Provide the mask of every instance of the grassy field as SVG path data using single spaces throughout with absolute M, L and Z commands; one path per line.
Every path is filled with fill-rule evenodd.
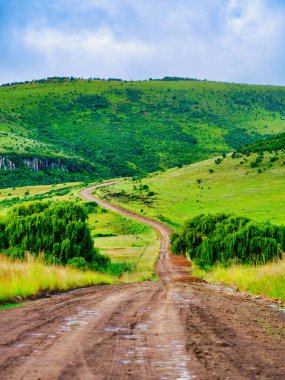
M 233 159 L 229 155 L 219 164 L 215 164 L 215 159 L 199 162 L 179 169 L 175 168 L 164 172 L 157 172 L 138 182 L 128 179 L 113 186 L 101 190 L 101 196 L 108 196 L 115 202 L 121 204 L 128 209 L 140 212 L 175 227 L 179 225 L 188 219 L 202 213 L 230 212 L 245 216 L 249 216 L 256 221 L 264 221 L 269 220 L 274 224 L 285 224 L 285 204 L 284 200 L 285 188 L 285 156 L 283 152 L 278 155 L 266 153 L 263 162 L 259 168 L 251 168 L 250 164 L 256 160 L 256 154 Z M 272 165 L 271 158 L 276 156 L 276 160 Z M 154 196 L 148 196 L 150 191 L 154 192 Z M 147 185 L 146 191 L 142 188 Z
M 132 219 L 123 217 L 109 211 L 104 213 L 102 210 L 97 213 L 90 214 L 89 218 L 89 222 L 95 242 L 95 246 L 99 248 L 101 253 L 107 255 L 115 262 L 126 262 L 134 264 L 134 270 L 130 273 L 126 273 L 121 277 L 121 281 L 126 282 L 130 282 L 141 281 L 154 278 L 154 265 L 159 253 L 160 240 L 155 231 L 150 227 L 132 220 Z
M 72 183 L 49 185 L 31 186 L 10 188 L 4 189 L 0 189 L 0 216 L 4 216 L 7 212 L 9 208 L 15 205 L 25 202 L 29 202 L 35 200 L 42 200 L 42 199 L 55 201 L 58 200 L 71 200 L 73 201 L 80 200 L 78 193 L 82 185 L 78 182 L 72 182 Z M 69 191 L 65 195 L 65 189 Z

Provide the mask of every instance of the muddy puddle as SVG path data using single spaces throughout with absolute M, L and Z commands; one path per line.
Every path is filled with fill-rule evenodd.
M 268 306 L 275 310 L 279 311 L 281 313 L 285 316 L 285 307 L 283 307 L 273 304 L 271 304 Z
M 130 333 L 121 333 L 125 328 L 117 326 L 109 326 L 103 329 L 105 331 L 118 332 L 115 338 L 123 340 L 122 344 L 124 348 L 121 353 L 120 357 L 115 360 L 117 364 L 131 368 L 148 364 L 157 378 L 163 380 L 173 379 L 188 380 L 196 378 L 189 373 L 188 365 L 191 358 L 185 352 L 185 346 L 178 339 L 166 342 L 155 339 L 149 340 L 149 333 L 152 329 L 152 321 L 137 323 L 130 331 Z M 191 302 L 191 298 L 186 298 L 182 295 L 176 292 L 173 297 L 175 301 L 185 303 Z
M 95 310 L 88 310 L 81 308 L 77 308 L 77 312 L 75 315 L 66 317 L 64 318 L 64 322 L 60 327 L 58 330 L 58 333 L 62 333 L 70 331 L 73 329 L 82 329 L 87 325 L 89 324 L 89 321 L 93 319 L 99 315 L 97 311 Z

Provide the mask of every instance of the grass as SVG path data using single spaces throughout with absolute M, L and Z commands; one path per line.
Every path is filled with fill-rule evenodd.
M 277 156 L 277 160 L 271 166 L 270 159 L 274 155 L 267 153 L 261 166 L 262 172 L 258 172 L 258 168 L 251 168 L 249 164 L 256 159 L 256 154 L 246 157 L 232 159 L 229 154 L 218 166 L 215 162 L 215 158 L 179 168 L 171 169 L 164 172 L 159 172 L 149 175 L 140 182 L 136 182 L 128 179 L 113 186 L 98 190 L 98 195 L 111 197 L 112 201 L 129 209 L 146 215 L 155 219 L 163 221 L 173 227 L 177 227 L 186 220 L 202 213 L 216 213 L 221 212 L 234 213 L 244 216 L 249 216 L 256 222 L 269 220 L 274 224 L 285 224 L 285 204 L 284 200 L 285 186 L 284 178 L 285 174 L 285 154 L 281 153 Z M 148 198 L 149 204 L 140 196 L 147 193 L 140 190 L 140 185 L 147 185 L 150 191 L 154 191 L 155 195 Z
M 118 282 L 118 279 L 104 274 L 88 271 L 84 272 L 70 268 L 58 266 L 48 266 L 36 259 L 30 258 L 25 261 L 12 261 L 3 256 L 0 256 L 0 302 L 3 303 L 18 299 L 25 299 L 31 296 L 45 292 L 66 291 L 71 289 L 93 285 L 104 284 L 112 284 Z
M 209 282 L 229 284 L 234 286 L 241 291 L 246 291 L 254 295 L 264 295 L 270 298 L 285 301 L 285 258 L 283 260 L 266 264 L 261 266 L 253 267 L 255 266 L 234 265 L 228 268 L 225 268 L 217 266 L 212 271 L 206 272 L 199 269 L 194 269 L 193 274 L 202 277 Z
M 89 224 L 91 228 L 92 235 L 101 234 L 105 236 L 94 238 L 95 246 L 99 248 L 101 253 L 109 256 L 113 262 L 125 262 L 134 264 L 134 268 L 132 272 L 123 274 L 119 281 L 126 282 L 133 282 L 142 281 L 155 278 L 154 271 L 154 265 L 157 259 L 159 253 L 160 241 L 158 236 L 154 229 L 143 224 L 135 221 L 129 218 L 122 217 L 110 211 L 106 212 L 101 211 L 89 215 Z M 106 236 L 107 235 L 116 235 L 114 236 Z
M 5 309 L 12 308 L 21 306 L 25 303 L 10 303 L 8 304 L 0 305 L 0 311 L 1 309 Z
M 74 201 L 79 199 L 78 195 L 80 184 L 79 182 L 73 182 L 71 183 L 58 184 L 50 185 L 28 186 L 3 189 L 0 189 L 0 203 L 5 200 L 10 201 L 16 198 L 19 198 L 19 201 L 15 201 L 14 205 L 23 201 L 27 201 L 34 196 L 47 194 L 49 199 L 54 201 L 59 200 L 70 200 Z M 50 196 L 46 193 L 56 190 L 60 190 L 67 187 L 72 187 L 69 193 L 63 196 Z M 10 206 L 2 203 L 0 206 L 0 216 L 4 216 L 7 212 Z

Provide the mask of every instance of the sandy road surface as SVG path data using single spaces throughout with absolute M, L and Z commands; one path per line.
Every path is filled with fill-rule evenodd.
M 172 282 L 171 278 L 186 274 L 179 268 L 175 268 L 168 256 L 169 228 L 160 223 L 149 220 L 100 201 L 103 206 L 147 222 L 156 228 L 162 235 L 162 253 L 157 268 L 162 281 L 122 285 L 101 286 L 73 291 L 62 295 L 32 302 L 20 308 L 0 310 L 0 379 L 184 379 L 285 379 L 285 319 L 281 313 L 271 308 L 263 300 L 250 298 L 227 289 L 208 285 L 190 285 Z M 86 189 L 81 194 L 84 198 L 95 200 L 91 194 L 92 189 Z

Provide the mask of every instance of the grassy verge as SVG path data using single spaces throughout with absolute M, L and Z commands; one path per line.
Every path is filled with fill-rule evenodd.
M 65 291 L 81 287 L 100 284 L 112 284 L 119 281 L 115 277 L 89 271 L 84 272 L 69 268 L 58 266 L 48 266 L 37 260 L 29 258 L 27 261 L 12 261 L 5 257 L 0 256 L 0 302 L 3 303 L 18 299 L 24 299 L 41 293 L 46 291 L 50 292 L 57 291 Z
M 266 264 L 261 266 L 254 266 L 234 265 L 228 268 L 218 267 L 214 268 L 212 271 L 206 272 L 196 268 L 193 271 L 194 275 L 202 277 L 209 282 L 218 283 L 223 283 L 235 286 L 238 290 L 245 291 L 255 295 L 263 295 L 273 299 L 277 299 L 285 302 L 285 258 L 283 260 Z

